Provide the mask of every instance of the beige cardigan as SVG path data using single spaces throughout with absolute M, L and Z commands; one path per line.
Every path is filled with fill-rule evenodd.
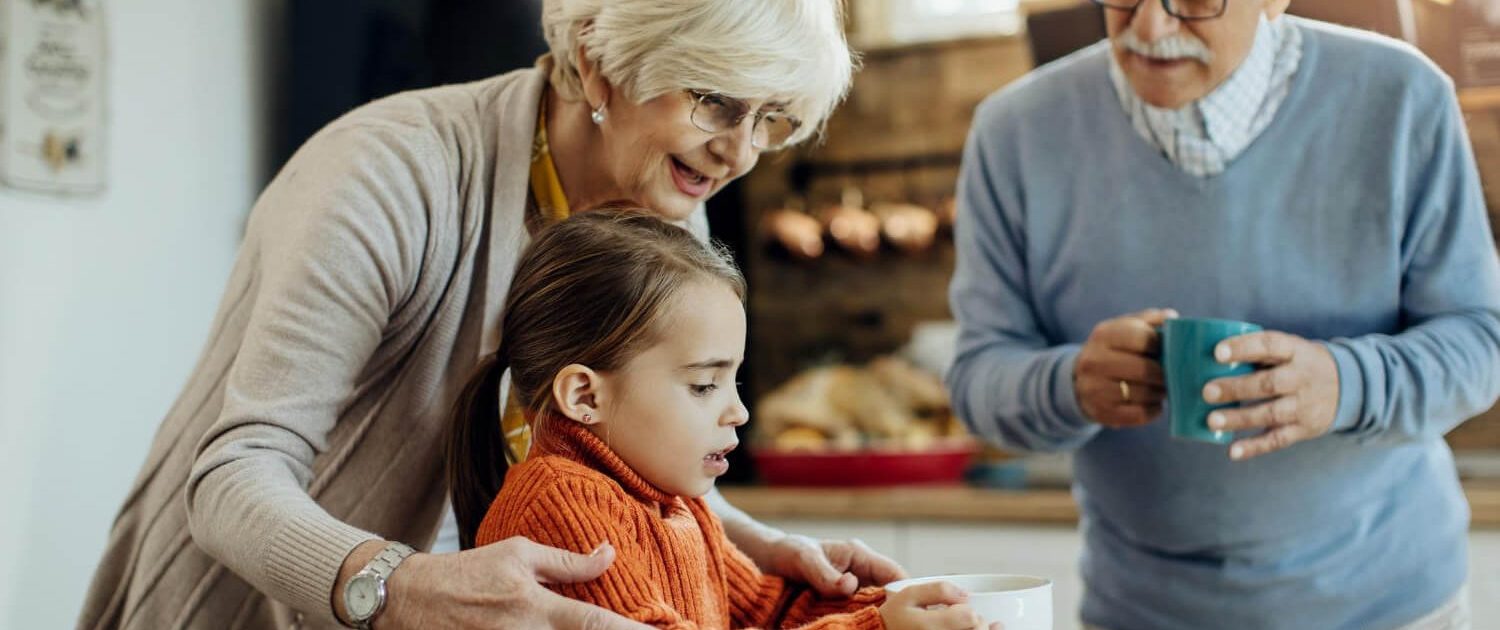
M 259 198 L 203 353 L 188 383 L 160 426 L 146 461 L 115 522 L 80 616 L 80 628 L 239 628 L 336 626 L 329 597 L 341 562 L 356 545 L 375 536 L 430 546 L 446 504 L 442 462 L 445 413 L 478 359 L 495 348 L 499 312 L 520 250 L 527 241 L 529 154 L 548 61 L 536 67 L 473 83 L 399 94 L 359 108 L 323 129 L 296 153 Z M 702 236 L 707 232 L 701 209 L 689 226 Z

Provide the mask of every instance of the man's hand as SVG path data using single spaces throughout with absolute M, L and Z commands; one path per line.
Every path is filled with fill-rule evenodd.
M 1149 423 L 1160 414 L 1165 396 L 1165 383 L 1162 369 L 1157 357 L 1160 351 L 1160 335 L 1156 329 L 1167 320 L 1178 316 L 1172 309 L 1151 309 L 1100 322 L 1093 330 L 1079 353 L 1074 372 L 1075 394 L 1085 415 L 1096 423 L 1113 428 L 1135 427 Z
M 1249 375 L 1216 379 L 1205 386 L 1202 394 L 1205 401 L 1216 404 L 1241 401 L 1262 401 L 1252 406 L 1216 410 L 1207 418 L 1211 429 L 1229 431 L 1267 429 L 1262 435 L 1236 441 L 1230 449 L 1231 459 L 1242 460 L 1266 454 L 1327 433 L 1335 419 L 1340 391 L 1337 365 L 1331 353 L 1324 345 L 1287 333 L 1268 331 L 1238 336 L 1219 343 L 1215 349 L 1215 358 L 1221 363 L 1251 363 L 1268 367 Z
M 904 570 L 895 562 L 871 549 L 861 541 L 819 541 L 805 536 L 791 535 L 760 523 L 727 502 L 716 489 L 705 496 L 706 503 L 720 518 L 731 541 L 764 572 L 810 585 L 820 594 L 829 597 L 850 595 L 861 585 L 881 585 L 906 577 Z

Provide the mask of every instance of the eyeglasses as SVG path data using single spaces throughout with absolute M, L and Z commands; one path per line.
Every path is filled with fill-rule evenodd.
M 751 112 L 750 108 L 744 101 L 713 92 L 686 90 L 694 102 L 691 120 L 696 127 L 708 133 L 717 134 L 737 128 Z M 777 150 L 783 148 L 801 126 L 801 120 L 782 111 L 773 109 L 755 112 L 751 138 L 753 147 L 762 150 Z
M 1160 0 L 1167 13 L 1178 19 L 1188 21 L 1213 19 L 1222 16 L 1225 12 L 1229 0 Z M 1143 0 L 1093 0 L 1094 3 L 1106 8 L 1129 11 L 1136 10 Z

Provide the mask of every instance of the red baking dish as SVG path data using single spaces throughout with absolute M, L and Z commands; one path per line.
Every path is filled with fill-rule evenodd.
M 769 485 L 788 486 L 878 486 L 928 484 L 950 484 L 959 482 L 979 448 L 971 439 L 949 439 L 936 442 L 921 449 L 872 447 L 856 450 L 780 450 L 764 447 L 752 449 L 751 456 L 762 479 Z

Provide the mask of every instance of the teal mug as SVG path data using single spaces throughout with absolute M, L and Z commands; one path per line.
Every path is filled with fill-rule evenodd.
M 1255 369 L 1249 364 L 1222 364 L 1214 358 L 1215 347 L 1225 339 L 1263 330 L 1259 325 L 1231 320 L 1181 318 L 1167 320 L 1160 330 L 1162 337 L 1161 356 L 1167 387 L 1167 405 L 1171 437 L 1227 445 L 1235 439 L 1233 432 L 1211 430 L 1206 419 L 1212 410 L 1235 406 L 1239 403 L 1210 404 L 1203 399 L 1202 390 L 1209 382 L 1221 378 L 1252 373 Z

